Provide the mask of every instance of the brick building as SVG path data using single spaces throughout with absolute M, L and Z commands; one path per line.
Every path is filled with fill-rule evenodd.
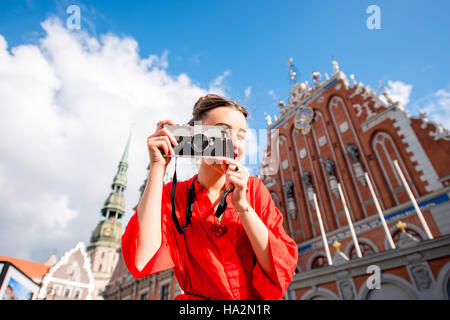
M 110 281 L 103 292 L 103 296 L 105 300 L 172 300 L 177 295 L 181 293 L 180 289 L 177 282 L 172 269 L 157 273 L 152 275 L 137 279 L 130 274 L 123 260 L 122 254 L 113 273 Z
M 319 73 L 313 73 L 314 86 L 309 86 L 307 82 L 293 84 L 288 105 L 280 103 L 281 112 L 274 122 L 267 116 L 269 136 L 274 142 L 270 143 L 263 159 L 261 178 L 270 191 L 274 200 L 284 215 L 285 228 L 299 246 L 298 269 L 289 288 L 288 298 L 295 299 L 445 299 L 449 299 L 450 246 L 450 131 L 428 120 L 426 114 L 420 113 L 418 117 L 411 117 L 399 102 L 394 102 L 386 92 L 380 95 L 351 76 L 352 84 L 334 60 L 332 76 L 322 81 Z M 370 289 L 367 280 L 373 274 L 367 270 L 373 264 L 381 270 L 381 289 Z M 397 170 L 395 160 L 404 176 L 427 225 L 422 223 Z M 347 208 L 357 241 L 353 239 L 345 209 Z M 386 221 L 387 233 L 376 206 L 377 201 Z M 320 219 L 323 224 L 329 255 L 324 244 Z M 369 183 L 373 186 L 374 198 L 371 193 Z M 322 219 L 317 215 L 316 202 Z M 360 258 L 356 245 L 360 248 Z M 431 237 L 426 231 L 428 227 Z

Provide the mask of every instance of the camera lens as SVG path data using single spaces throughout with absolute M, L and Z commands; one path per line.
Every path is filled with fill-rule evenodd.
M 195 152 L 203 153 L 207 147 L 209 143 L 209 142 L 207 138 L 204 134 L 197 134 L 192 137 L 192 141 L 191 145 Z

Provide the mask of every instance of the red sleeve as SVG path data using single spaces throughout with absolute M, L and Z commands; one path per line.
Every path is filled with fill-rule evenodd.
M 292 279 L 297 265 L 298 253 L 298 248 L 296 244 L 286 233 L 283 227 L 283 217 L 280 211 L 275 207 L 269 191 L 259 179 L 255 183 L 255 190 L 254 209 L 268 228 L 268 235 L 269 253 L 271 257 L 271 263 L 273 274 L 267 275 L 257 261 L 253 270 L 252 279 L 253 286 L 261 295 L 263 299 L 277 300 L 283 297 Z
M 139 232 L 139 223 L 136 211 L 130 220 L 122 237 L 121 246 L 123 258 L 129 272 L 136 278 L 140 278 L 159 272 L 175 267 L 170 252 L 171 243 L 173 243 L 173 239 L 169 225 L 170 221 L 168 221 L 170 208 L 168 204 L 170 201 L 170 186 L 166 184 L 163 188 L 162 202 L 161 207 L 161 219 L 162 241 L 160 248 L 140 272 L 137 268 L 135 262 L 137 244 Z

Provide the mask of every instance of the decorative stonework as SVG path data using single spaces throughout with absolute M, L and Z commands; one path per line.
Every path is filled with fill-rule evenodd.
M 91 268 L 91 263 L 86 251 L 85 246 L 83 242 L 79 242 L 74 248 L 64 254 L 57 264 L 52 267 L 43 279 L 40 291 L 39 290 L 38 299 L 58 299 L 73 298 L 74 289 L 82 289 L 87 290 L 87 294 L 79 297 L 79 299 L 91 300 L 95 284 L 95 280 Z M 71 288 L 70 297 L 64 297 L 64 290 L 58 292 L 53 289 L 54 286 L 62 288 Z M 60 272 L 65 269 L 65 272 Z M 77 256 L 75 255 L 81 253 Z
M 422 172 L 420 179 L 427 182 L 429 184 L 424 188 L 430 192 L 439 189 L 443 187 L 436 172 L 431 163 L 411 126 L 411 120 L 406 113 L 401 110 L 399 110 L 390 114 L 390 119 L 394 120 L 394 127 L 398 129 L 397 133 L 402 138 L 402 142 L 407 145 L 406 151 L 412 153 L 410 160 L 418 163 L 415 167 L 416 172 Z
M 419 291 L 425 291 L 431 289 L 431 288 L 433 284 L 433 277 L 430 273 L 427 267 L 424 263 L 420 263 L 409 267 L 410 272 L 412 275 L 412 277 L 416 286 Z
M 370 103 L 366 101 L 362 106 L 358 104 L 354 104 L 353 106 L 356 110 L 357 111 L 356 116 L 359 117 L 362 115 L 363 110 L 367 111 L 366 112 L 367 119 L 368 119 L 374 115 L 375 115 L 370 109 L 369 104 Z
M 353 281 L 350 279 L 351 280 L 340 281 L 338 285 L 339 291 L 342 299 L 345 300 L 354 300 L 356 297 L 356 292 Z

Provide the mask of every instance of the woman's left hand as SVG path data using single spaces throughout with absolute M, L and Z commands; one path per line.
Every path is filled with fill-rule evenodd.
M 226 182 L 226 189 L 230 190 L 234 185 L 235 189 L 231 194 L 231 200 L 234 208 L 238 211 L 242 211 L 248 209 L 248 204 L 246 196 L 247 187 L 247 183 L 249 178 L 249 170 L 234 159 L 224 158 L 222 164 L 221 163 L 222 168 L 225 172 Z M 236 172 L 236 167 L 238 169 Z

